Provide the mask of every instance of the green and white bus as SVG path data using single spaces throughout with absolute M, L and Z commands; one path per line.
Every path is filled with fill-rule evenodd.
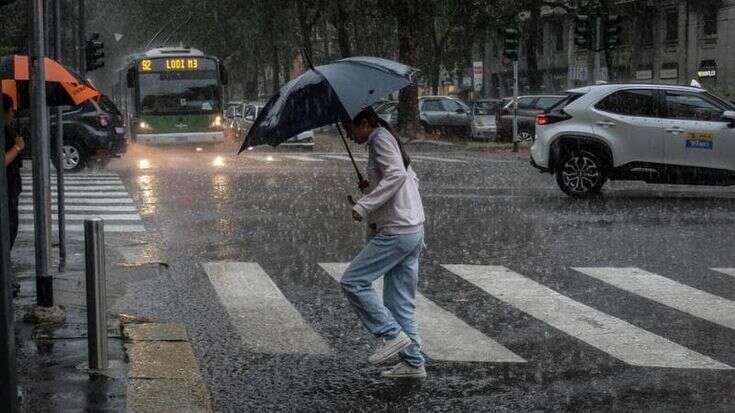
M 216 57 L 206 56 L 199 50 L 191 48 L 156 48 L 143 53 L 128 57 L 128 62 L 124 68 L 119 71 L 114 90 L 114 99 L 126 116 L 129 136 L 133 142 L 155 145 L 197 143 L 216 143 L 224 141 L 223 118 L 223 87 L 227 82 L 227 74 L 221 62 Z

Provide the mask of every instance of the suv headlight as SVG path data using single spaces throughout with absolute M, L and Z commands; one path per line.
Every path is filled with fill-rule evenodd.
M 220 115 L 216 115 L 210 126 L 214 128 L 217 128 L 222 127 L 222 118 Z

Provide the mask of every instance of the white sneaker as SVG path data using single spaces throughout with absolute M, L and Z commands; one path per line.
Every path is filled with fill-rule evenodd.
M 380 365 L 397 355 L 403 350 L 410 346 L 411 342 L 410 338 L 402 331 L 401 331 L 398 336 L 393 339 L 388 340 L 384 338 L 383 341 L 383 345 L 372 355 L 368 359 L 371 364 L 376 365 Z
M 404 362 L 401 362 L 387 370 L 381 372 L 381 376 L 384 378 L 410 378 L 419 379 L 426 378 L 427 374 L 424 366 L 416 367 L 411 366 Z

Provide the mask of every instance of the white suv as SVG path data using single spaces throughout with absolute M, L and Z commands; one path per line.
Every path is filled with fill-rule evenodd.
M 536 140 L 531 149 L 531 163 L 542 171 L 556 174 L 557 182 L 562 191 L 572 196 L 583 196 L 598 193 L 608 179 L 619 180 L 640 180 L 650 183 L 709 185 L 735 185 L 735 106 L 701 88 L 666 85 L 622 84 L 604 84 L 569 90 L 566 99 L 550 110 L 537 116 Z

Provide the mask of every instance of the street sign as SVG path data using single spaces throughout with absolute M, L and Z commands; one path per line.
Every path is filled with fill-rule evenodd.
M 473 63 L 473 72 L 474 90 L 478 92 L 482 91 L 483 84 L 484 66 L 482 61 L 477 61 Z

